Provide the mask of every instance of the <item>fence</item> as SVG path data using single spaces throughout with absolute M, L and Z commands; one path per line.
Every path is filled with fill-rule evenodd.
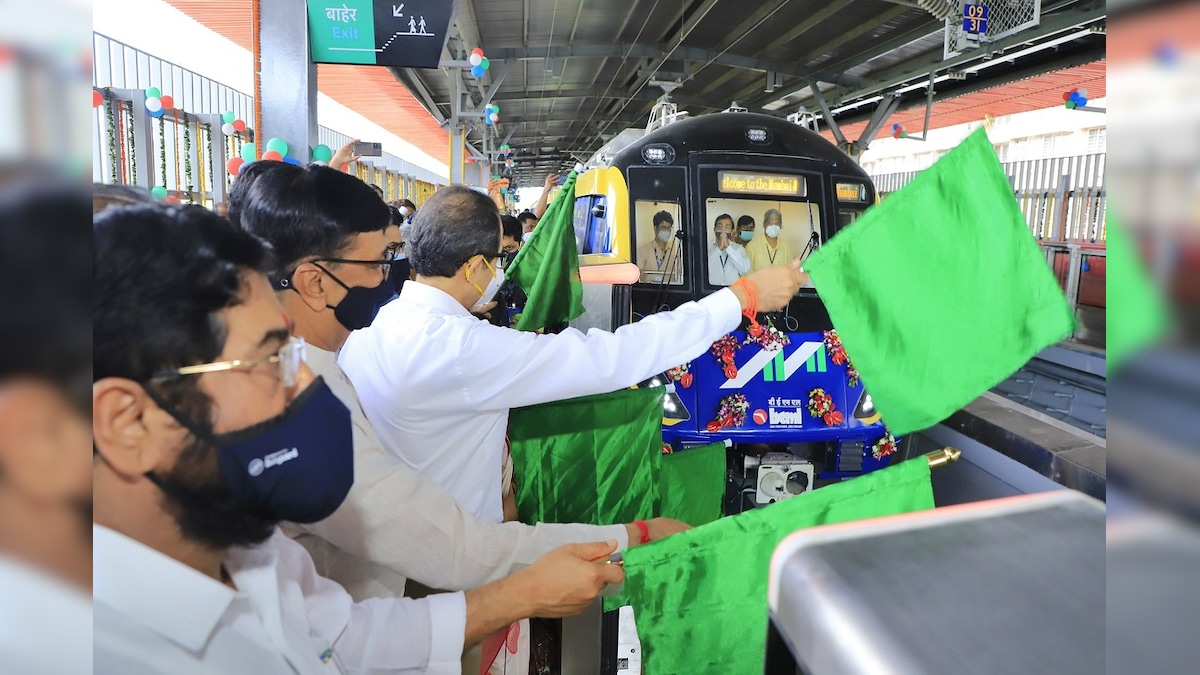
M 101 104 L 94 109 L 92 129 L 93 181 L 132 184 L 148 188 L 162 186 L 170 198 L 211 206 L 224 200 L 233 178 L 227 171 L 226 158 L 238 157 L 243 144 L 254 139 L 253 128 L 227 136 L 221 131 L 223 111 L 232 111 L 237 119 L 251 121 L 253 113 L 253 97 L 98 33 L 93 33 L 93 87 L 101 94 Z M 419 206 L 438 186 L 446 183 L 446 178 L 387 153 L 379 158 L 365 158 L 353 164 L 352 171 L 363 180 L 381 186 L 387 199 L 409 198 Z M 145 90 L 153 86 L 173 98 L 173 107 L 155 120 L 145 108 Z M 350 137 L 322 126 L 318 131 L 319 142 L 335 149 L 350 141 Z
M 1074 244 L 1086 248 L 1103 248 L 1105 241 L 1105 203 L 1106 199 L 1105 174 L 1106 154 L 1100 154 L 1011 162 L 1002 164 L 1028 226 L 1036 238 L 1045 244 Z M 873 181 L 881 197 L 898 190 L 914 178 L 919 172 L 913 171 L 872 176 Z

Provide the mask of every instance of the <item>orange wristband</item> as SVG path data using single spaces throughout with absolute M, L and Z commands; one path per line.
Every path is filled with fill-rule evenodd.
M 651 539 L 649 535 L 648 525 L 642 520 L 635 520 L 633 524 L 637 527 L 641 534 L 640 544 L 645 544 L 650 543 Z
M 759 299 L 757 286 L 751 281 L 743 277 L 737 280 L 733 285 L 742 289 L 745 294 L 747 299 L 746 306 L 742 313 L 749 319 L 752 325 L 757 325 L 756 316 L 758 312 L 758 301 Z

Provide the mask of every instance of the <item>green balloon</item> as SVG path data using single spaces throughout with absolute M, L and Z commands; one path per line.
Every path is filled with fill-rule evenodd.
M 490 67 L 490 62 L 488 58 L 484 57 L 481 61 L 480 66 L 486 70 Z
M 157 87 L 149 87 L 146 91 L 146 98 L 161 98 L 161 90 Z
M 1074 109 L 1078 106 L 1077 105 L 1074 101 L 1067 101 L 1064 106 L 1068 109 Z
M 275 137 L 268 140 L 266 146 L 267 151 L 273 150 L 277 152 L 282 156 L 287 156 L 288 152 L 288 144 L 282 139 L 278 137 Z
M 907 132 L 906 131 L 902 131 L 900 135 L 901 138 L 907 138 L 908 136 Z
M 236 114 L 232 111 L 224 111 L 221 116 L 223 123 L 232 124 L 236 119 Z
M 154 186 L 150 191 L 153 198 L 161 200 L 165 198 L 169 194 L 166 188 L 162 186 Z
M 333 157 L 333 152 L 331 148 L 324 144 L 320 144 L 313 149 L 312 156 L 313 160 L 318 161 L 327 162 Z
M 246 162 L 251 162 L 255 161 L 255 154 L 256 148 L 254 142 L 246 142 L 241 149 L 241 158 Z

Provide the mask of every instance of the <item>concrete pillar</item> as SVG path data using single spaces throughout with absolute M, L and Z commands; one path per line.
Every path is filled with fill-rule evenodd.
M 465 183 L 464 176 L 464 130 L 463 125 L 455 120 L 451 120 L 449 127 L 450 160 L 449 165 L 450 172 L 449 185 L 461 185 Z
M 318 144 L 317 101 L 317 83 L 316 66 L 309 61 L 306 0 L 263 0 L 260 6 L 262 130 L 256 129 L 256 143 L 264 152 L 266 140 L 278 136 L 289 144 L 289 155 L 303 163 L 311 161 L 310 148 Z

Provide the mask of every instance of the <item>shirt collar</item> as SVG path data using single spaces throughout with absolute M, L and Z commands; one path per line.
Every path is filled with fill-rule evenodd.
M 418 282 L 404 283 L 400 296 L 399 302 L 406 304 L 419 304 L 452 315 L 471 316 L 470 311 L 446 292 L 433 286 Z
M 200 651 L 219 624 L 228 607 L 238 595 L 236 591 L 166 555 L 116 531 L 93 524 L 94 600 L 139 623 L 192 652 Z

